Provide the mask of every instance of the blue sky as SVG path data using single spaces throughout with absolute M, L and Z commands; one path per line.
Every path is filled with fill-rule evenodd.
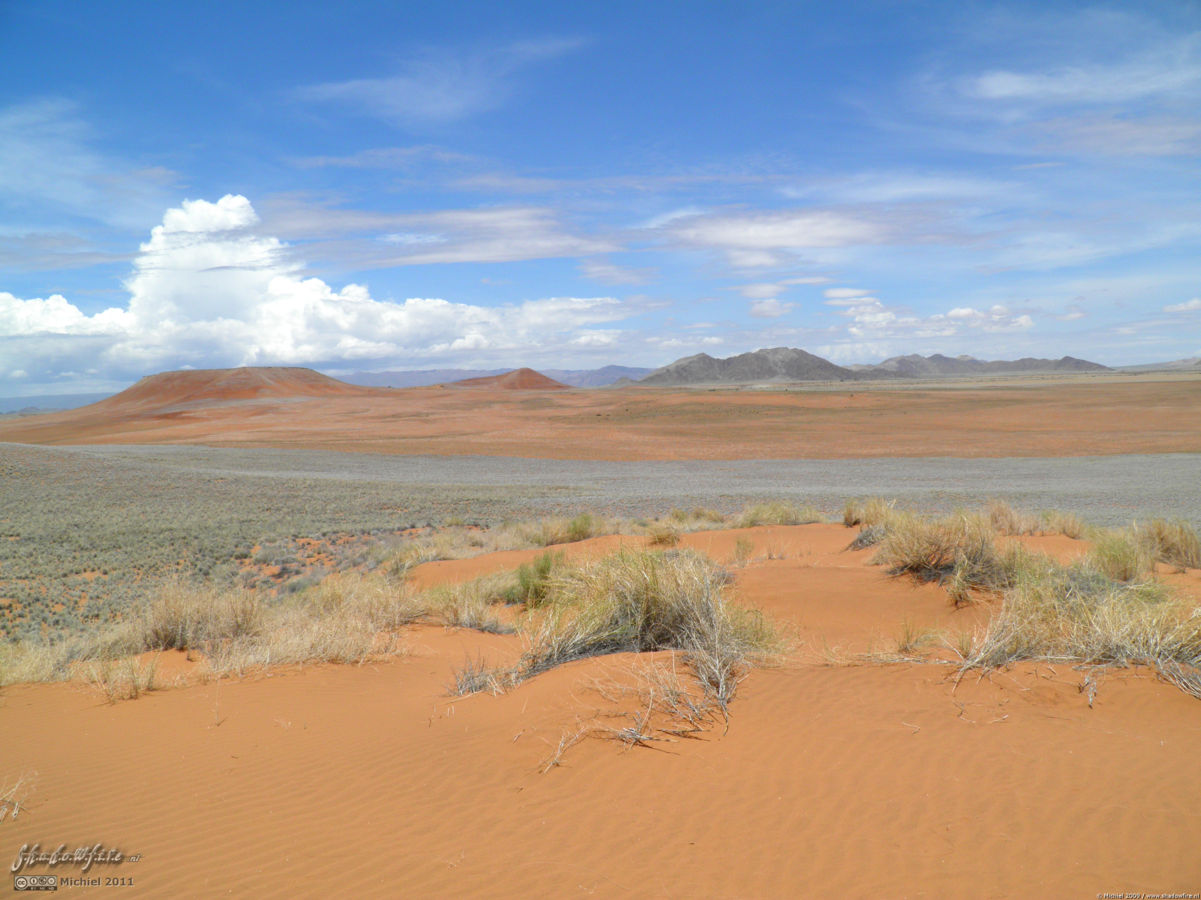
M 1116 365 L 1201 355 L 1201 5 L 1193 0 L 1107 4 L 862 2 L 720 3 L 175 3 L 0 0 L 0 395 L 117 388 L 156 370 L 248 364 L 310 365 L 327 372 L 444 367 L 659 365 L 698 351 L 722 357 L 765 346 L 799 346 L 841 363 L 874 362 L 903 352 L 970 354 L 983 358 L 1074 355 Z

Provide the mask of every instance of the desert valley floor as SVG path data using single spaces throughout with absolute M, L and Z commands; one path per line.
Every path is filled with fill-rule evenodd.
M 719 528 L 682 534 L 678 541 L 727 569 L 734 603 L 761 610 L 787 639 L 780 653 L 745 676 L 725 716 L 710 714 L 700 729 L 637 731 L 649 689 L 687 664 L 670 651 L 579 658 L 503 690 L 454 695 L 455 673 L 471 666 L 513 666 L 526 637 L 418 622 L 398 629 L 398 652 L 356 663 L 253 668 L 240 677 L 207 675 L 202 652 L 152 653 L 159 689 L 113 704 L 87 679 L 3 686 L 0 700 L 0 852 L 15 860 L 23 844 L 115 847 L 139 859 L 90 869 L 101 886 L 63 888 L 69 895 L 171 897 L 994 897 L 1201 894 L 1200 701 L 1147 668 L 1029 661 L 987 671 L 955 665 L 955 643 L 986 629 L 998 598 L 955 606 L 943 585 L 888 574 L 840 521 L 845 500 L 881 494 L 920 511 L 945 512 L 1000 497 L 1023 509 L 1060 508 L 1107 527 L 1159 517 L 1201 524 L 1201 379 L 1110 376 L 886 388 L 832 386 L 802 391 L 555 391 L 431 388 L 396 391 L 296 383 L 212 387 L 187 379 L 66 413 L 0 421 L 0 594 L 27 541 L 48 545 L 71 532 L 118 542 L 155 513 L 165 516 L 156 554 L 208 527 L 232 533 L 288 516 L 299 531 L 324 527 L 389 534 L 454 520 L 487 531 L 508 521 L 583 513 L 640 518 L 705 504 L 727 514 L 769 498 L 816 505 L 828 522 Z M 531 548 L 424 562 L 406 573 L 413 591 L 512 570 L 543 552 Z M 1086 553 L 1090 542 L 1055 533 L 1003 538 L 1066 564 Z M 628 532 L 563 544 L 567 558 L 587 561 L 649 540 Z M 1201 569 L 1158 566 L 1156 578 L 1191 603 L 1201 605 Z M 77 866 L 28 870 L 81 878 Z

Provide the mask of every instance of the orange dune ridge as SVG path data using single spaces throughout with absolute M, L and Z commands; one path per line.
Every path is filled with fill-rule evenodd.
M 864 661 L 856 653 L 894 648 L 903 629 L 973 630 L 985 623 L 988 604 L 954 608 L 940 586 L 893 577 L 868 563 L 873 551 L 844 551 L 852 532 L 831 524 L 686 534 L 681 542 L 732 566 L 734 599 L 768 612 L 794 639 L 779 664 L 753 670 L 739 688 L 727 722 L 633 746 L 597 736 L 630 722 L 641 701 L 623 691 L 650 662 L 687 669 L 668 652 L 583 659 L 543 673 L 502 694 L 452 697 L 447 688 L 466 661 L 511 664 L 523 650 L 521 638 L 425 625 L 403 629 L 404 656 L 383 662 L 270 670 L 238 680 L 204 680 L 182 654 L 163 654 L 161 666 L 190 683 L 111 705 L 84 683 L 13 686 L 0 693 L 0 785 L 26 773 L 33 783 L 18 818 L 0 821 L 0 847 L 14 858 L 23 844 L 116 847 L 138 861 L 94 867 L 90 875 L 133 879 L 121 897 L 360 897 L 1094 897 L 1105 892 L 1197 892 L 1201 887 L 1201 786 L 1194 763 L 1201 740 L 1201 703 L 1146 673 L 1027 663 L 984 676 L 945 665 Z M 512 568 L 536 550 L 420 565 L 412 573 L 418 588 Z M 609 537 L 563 547 L 571 557 L 596 556 L 646 539 Z M 1062 538 L 1019 539 L 1068 560 L 1084 545 Z M 1190 570 L 1171 581 L 1201 601 L 1201 571 Z M 549 769 L 562 738 L 588 728 L 596 733 L 565 749 Z
M 525 369 L 476 384 L 404 389 L 356 387 L 304 369 L 241 369 L 158 374 L 103 402 L 71 411 L 0 420 L 0 441 L 48 444 L 143 443 L 309 448 L 390 454 L 493 455 L 538 458 L 613 460 L 835 458 L 942 456 L 973 457 L 1056 456 L 1201 452 L 1201 431 L 1190 425 L 1201 419 L 1201 395 L 1195 379 L 1110 376 L 1091 380 L 1042 380 L 953 383 L 934 387 L 837 385 L 793 390 L 547 389 L 556 383 Z

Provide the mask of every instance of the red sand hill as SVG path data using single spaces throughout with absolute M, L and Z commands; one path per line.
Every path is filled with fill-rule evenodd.
M 274 412 L 283 415 L 293 414 L 298 401 L 342 403 L 350 399 L 391 395 L 392 391 L 347 384 L 303 367 L 244 367 L 240 368 L 166 372 L 145 377 L 129 388 L 104 400 L 81 408 L 18 419 L 0 428 L 0 439 L 52 444 L 124 442 L 184 443 L 197 434 L 242 433 L 249 421 Z
M 567 390 L 569 386 L 554 380 L 532 369 L 523 367 L 501 375 L 472 378 L 451 383 L 447 386 L 459 388 L 480 388 L 510 390 Z
M 131 387 L 111 397 L 85 408 L 89 410 L 139 411 L 190 404 L 220 404 L 237 401 L 302 397 L 352 396 L 373 393 L 372 389 L 347 384 L 307 368 L 295 367 L 241 367 L 230 369 L 190 370 L 166 372 L 144 377 Z

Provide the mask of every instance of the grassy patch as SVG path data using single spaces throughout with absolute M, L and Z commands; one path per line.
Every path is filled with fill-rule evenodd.
M 844 525 L 848 527 L 859 526 L 865 528 L 884 525 L 894 512 L 895 501 L 887 501 L 879 497 L 864 499 L 854 499 L 847 502 L 844 507 L 843 518 Z
M 1129 582 L 1141 579 L 1151 573 L 1155 559 L 1153 548 L 1132 529 L 1097 531 L 1092 537 L 1092 546 L 1087 556 L 1090 566 L 1113 581 Z
M 1201 543 L 1195 530 L 1182 520 L 1168 521 L 1157 519 L 1136 527 L 1140 539 L 1148 548 L 1155 560 L 1180 568 L 1201 568 Z
M 566 573 L 556 579 L 543 611 L 530 630 L 531 645 L 518 666 L 522 678 L 572 660 L 613 652 L 671 649 L 684 651 L 699 679 L 722 705 L 728 702 L 751 660 L 767 654 L 776 646 L 774 632 L 760 614 L 728 604 L 724 596 L 728 576 L 702 555 L 686 551 L 622 551 Z
M 945 584 L 955 604 L 967 602 L 971 589 L 1000 590 L 1010 585 L 1021 568 L 1027 564 L 1028 554 L 1017 544 L 999 551 L 995 542 L 996 532 L 990 520 L 982 515 L 959 514 L 939 519 L 926 519 L 910 514 L 896 514 L 889 522 L 872 562 L 887 566 L 891 574 L 909 574 L 919 579 Z
M 781 501 L 772 502 L 755 504 L 747 507 L 736 519 L 735 527 L 744 528 L 767 525 L 795 525 L 815 523 L 824 521 L 824 516 L 813 506 L 801 506 Z
M 991 668 L 1024 659 L 1046 659 L 1098 665 L 1147 665 L 1163 671 L 1195 673 L 1201 665 L 1201 617 L 1194 605 L 1183 601 L 1157 582 L 1125 582 L 1113 579 L 1086 560 L 1066 567 L 1045 558 L 1040 566 L 1029 568 L 1007 593 L 1001 608 L 964 662 L 969 667 Z
M 679 544 L 682 534 L 681 530 L 677 525 L 670 523 L 653 523 L 647 527 L 647 535 L 651 546 L 660 547 L 673 547 Z
M 516 573 L 516 585 L 506 593 L 505 598 L 508 602 L 523 603 L 528 609 L 540 606 L 546 598 L 552 576 L 566 566 L 566 555 L 561 551 L 546 551 L 529 563 L 521 564 Z

